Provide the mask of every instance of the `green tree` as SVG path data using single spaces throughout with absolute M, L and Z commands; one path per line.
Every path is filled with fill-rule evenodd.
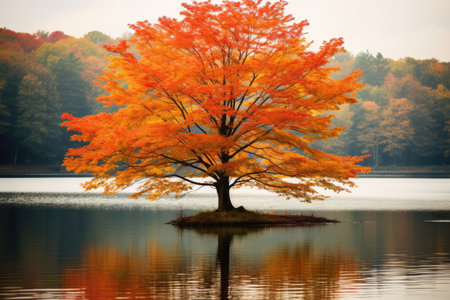
M 2 86 L 0 93 L 0 163 L 12 163 L 26 156 L 28 161 L 38 162 L 44 155 L 39 156 L 29 152 L 30 147 L 24 147 L 20 132 L 25 127 L 19 118 L 24 116 L 23 108 L 19 108 L 19 87 L 24 88 L 23 84 L 31 85 L 30 77 L 23 81 L 25 75 L 33 75 L 43 82 L 47 80 L 52 81 L 56 87 L 60 105 L 58 114 L 54 121 L 59 124 L 61 112 L 69 110 L 80 116 L 85 115 L 94 110 L 99 111 L 96 101 L 88 101 L 99 95 L 99 87 L 92 82 L 100 75 L 106 63 L 104 56 L 106 52 L 102 47 L 86 39 L 79 39 L 67 37 L 63 32 L 53 32 L 50 36 L 49 32 L 39 31 L 33 35 L 17 33 L 6 29 L 0 29 L 0 82 Z M 63 134 L 59 133 L 54 136 L 61 139 L 48 148 L 53 153 L 47 157 L 61 157 L 71 145 L 68 134 L 61 128 Z M 35 71 L 38 69 L 45 69 L 45 72 Z M 20 147 L 20 157 L 17 154 Z M 49 99 L 49 106 L 53 100 Z
M 357 96 L 358 94 L 358 99 L 374 101 L 376 103 L 380 106 L 384 106 L 388 105 L 389 101 L 389 93 L 385 86 L 376 86 L 366 85 L 366 87 L 359 91 L 358 90 Z
M 68 52 L 72 53 L 75 57 L 81 61 L 84 68 L 84 62 L 83 64 L 84 59 L 93 56 L 103 59 L 108 53 L 103 47 L 96 44 L 87 39 L 83 38 L 79 38 L 79 39 L 71 37 L 64 40 L 59 43 L 66 48 Z
M 388 67 L 389 61 L 383 57 L 381 53 L 378 53 L 375 57 L 368 52 L 361 52 L 356 56 L 354 64 L 354 69 L 363 69 L 363 75 L 362 79 L 364 83 L 375 86 L 379 86 L 383 84 L 385 76 L 387 75 L 389 71 Z
M 56 153 L 52 149 L 59 140 L 61 131 L 58 125 L 60 108 L 60 105 L 54 77 L 49 70 L 39 66 L 35 66 L 33 70 L 28 74 L 24 76 L 20 84 L 17 99 L 17 122 L 14 131 L 14 135 L 21 149 L 16 152 L 16 157 L 22 155 L 24 162 L 41 161 L 48 163 L 56 158 Z
M 85 35 L 84 34 L 84 38 L 96 44 L 102 44 L 100 45 L 106 44 L 106 43 L 111 41 L 112 39 L 111 37 L 99 31 L 91 31 Z
M 29 57 L 25 54 L 21 48 L 11 45 L 0 50 L 0 80 L 3 84 L 1 94 L 1 101 L 4 106 L 3 113 L 1 117 L 2 122 L 7 126 L 2 129 L 6 130 L 0 136 L 0 163 L 11 163 L 13 160 L 16 146 L 12 134 L 12 130 L 16 122 L 17 114 L 16 100 L 19 84 L 26 72 L 27 65 L 29 65 L 30 61 Z
M 340 110 L 337 110 L 334 114 L 333 112 L 334 117 L 332 123 L 332 127 L 336 128 L 337 127 L 346 128 L 338 137 L 332 139 L 316 141 L 318 142 L 314 143 L 323 150 L 329 152 L 339 155 L 346 155 L 353 154 L 356 140 L 354 135 L 355 131 L 350 129 L 354 126 L 354 112 L 351 108 L 351 106 L 346 104 L 346 105 L 341 106 Z
M 0 135 L 2 135 L 9 131 L 10 125 L 9 121 L 10 115 L 10 114 L 6 105 L 3 100 L 2 93 L 2 91 L 5 85 L 5 81 L 0 81 Z
M 385 59 L 381 54 L 374 56 L 366 51 L 354 57 L 347 53 L 337 53 L 328 66 L 341 69 L 333 75 L 338 79 L 356 69 L 363 69 L 363 81 L 366 87 L 357 92 L 357 98 L 363 101 L 370 101 L 378 105 L 378 110 L 373 108 L 372 112 L 379 114 L 377 122 L 373 123 L 375 116 L 369 116 L 368 111 L 361 105 L 353 106 L 351 119 L 352 126 L 334 141 L 321 142 L 321 147 L 328 149 L 335 147 L 336 154 L 348 149 L 350 155 L 358 155 L 361 151 L 373 153 L 378 144 L 379 152 L 376 158 L 379 164 L 397 163 L 406 165 L 431 164 L 441 164 L 450 162 L 444 153 L 450 153 L 450 133 L 448 129 L 450 122 L 450 99 L 448 90 L 450 86 L 450 63 L 440 62 L 435 59 L 419 60 L 409 57 L 396 60 Z M 408 116 L 405 125 L 404 137 L 393 135 L 391 144 L 387 139 L 383 145 L 380 141 L 370 139 L 379 139 L 382 133 L 375 134 L 379 129 L 402 128 L 395 125 L 399 122 L 399 109 L 408 111 Z M 403 99 L 410 104 L 398 106 L 393 104 L 394 99 Z M 362 148 L 360 143 L 353 142 L 360 140 L 369 142 Z M 337 120 L 342 117 L 336 114 L 335 124 L 343 123 Z M 368 134 L 361 129 L 365 128 L 372 133 Z M 345 134 L 347 141 L 342 142 Z M 375 156 L 371 156 L 375 164 Z M 343 146 L 346 142 L 350 146 Z
M 416 69 L 418 64 L 417 60 L 414 59 L 410 57 L 406 57 L 395 61 L 391 61 L 390 66 L 390 71 L 395 77 L 400 78 L 401 78 L 409 74 L 413 74 L 415 69 Z
M 107 55 L 107 51 L 102 47 L 85 38 L 78 39 L 74 38 L 68 38 L 62 42 L 67 48 L 79 61 L 81 67 L 80 74 L 86 85 L 85 89 L 88 107 L 90 112 L 114 111 L 117 108 L 113 107 L 106 109 L 100 103 L 94 100 L 103 92 L 99 85 L 95 84 L 98 76 L 102 73 L 106 66 L 108 61 L 105 57 Z
M 50 69 L 55 77 L 57 88 L 61 101 L 62 111 L 71 111 L 77 116 L 83 116 L 90 113 L 90 108 L 87 99 L 87 94 L 88 84 L 82 79 L 82 65 L 79 59 L 74 56 L 69 50 L 62 40 L 61 42 L 52 44 L 48 43 L 43 44 L 38 50 L 37 48 L 36 57 L 37 61 Z

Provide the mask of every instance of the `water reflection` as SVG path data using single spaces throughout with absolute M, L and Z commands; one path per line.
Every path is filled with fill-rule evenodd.
M 170 292 L 172 288 L 170 283 L 174 280 L 173 275 L 179 273 L 183 268 L 179 255 L 170 260 L 170 265 L 164 264 L 172 254 L 165 251 L 156 243 L 150 242 L 145 253 L 139 253 L 132 251 L 125 253 L 119 250 L 113 245 L 106 247 L 99 248 L 91 247 L 85 250 L 82 257 L 81 266 L 76 268 L 68 268 L 62 270 L 62 287 L 65 289 L 78 289 L 83 291 L 83 297 L 89 299 L 114 299 L 118 297 L 125 298 L 135 298 L 141 296 L 148 298 L 152 298 L 157 295 L 174 295 Z
M 336 253 L 327 253 L 315 250 L 309 243 L 295 246 L 281 245 L 265 253 L 261 259 L 247 264 L 247 256 L 239 257 L 232 247 L 234 237 L 239 237 L 239 243 L 245 243 L 246 236 L 262 233 L 264 229 L 229 228 L 224 229 L 194 231 L 198 239 L 215 237 L 217 248 L 214 255 L 206 253 L 202 256 L 186 256 L 182 248 L 165 249 L 153 240 L 149 240 L 145 251 L 140 253 L 133 249 L 125 252 L 120 250 L 113 244 L 100 247 L 89 247 L 83 252 L 80 266 L 75 268 L 63 268 L 62 273 L 62 288 L 71 293 L 76 290 L 82 291 L 83 298 L 92 299 L 134 298 L 139 297 L 169 299 L 243 299 L 255 297 L 259 299 L 274 299 L 296 297 L 307 299 L 332 299 L 341 289 L 351 287 L 354 282 L 362 277 L 356 260 L 348 254 Z M 189 233 L 181 231 L 179 239 L 184 239 Z
M 404 297 L 421 299 L 426 296 L 445 299 L 450 294 L 450 241 L 448 237 L 450 222 L 430 222 L 430 220 L 450 220 L 449 212 L 359 212 L 331 213 L 325 217 L 337 217 L 343 223 L 309 228 L 236 228 L 201 230 L 179 230 L 163 223 L 176 217 L 176 212 L 136 210 L 81 210 L 31 207 L 0 207 L 0 299 L 23 297 L 33 299 L 138 299 L 261 299 L 400 298 Z
M 214 270 L 210 270 L 205 273 L 210 274 L 219 274 L 218 298 L 221 299 L 229 299 L 230 293 L 230 249 L 234 236 L 244 237 L 249 234 L 264 230 L 264 228 L 250 228 L 228 227 L 223 228 L 209 228 L 187 229 L 195 232 L 200 235 L 217 236 L 217 250 L 215 268 Z M 238 287 L 239 282 L 233 282 L 233 287 Z M 211 277 L 206 280 L 211 281 Z M 235 279 L 236 275 L 234 275 Z M 243 294 L 239 294 L 238 296 Z
M 315 249 L 308 242 L 293 245 L 285 244 L 280 244 L 269 251 L 264 251 L 262 257 L 256 261 L 249 263 L 247 256 L 239 257 L 239 251 L 235 253 L 230 250 L 234 237 L 239 237 L 239 243 L 245 243 L 246 235 L 260 234 L 264 231 L 281 231 L 277 229 L 264 229 L 229 228 L 225 229 L 194 230 L 200 234 L 217 235 L 217 262 L 220 273 L 220 299 L 236 299 L 241 298 L 245 299 L 255 297 L 259 299 L 285 299 L 292 298 L 315 299 L 334 299 L 341 289 L 351 286 L 354 281 L 360 279 L 358 263 L 351 255 L 339 253 L 332 253 Z

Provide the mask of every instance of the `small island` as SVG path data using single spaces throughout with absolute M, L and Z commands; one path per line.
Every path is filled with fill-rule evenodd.
M 181 228 L 186 227 L 211 227 L 234 226 L 244 226 L 248 227 L 259 226 L 307 226 L 332 223 L 338 223 L 339 221 L 311 215 L 309 216 L 302 215 L 265 213 L 249 211 L 241 206 L 229 211 L 213 211 L 199 212 L 198 214 L 191 216 L 185 216 L 181 215 L 176 219 L 169 222 L 166 224 L 171 224 Z

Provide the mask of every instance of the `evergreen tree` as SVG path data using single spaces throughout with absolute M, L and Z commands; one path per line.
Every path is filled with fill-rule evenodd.
M 61 132 L 58 125 L 59 114 L 61 107 L 55 82 L 54 76 L 46 69 L 40 66 L 35 66 L 33 70 L 28 74 L 24 76 L 19 86 L 19 90 L 17 100 L 17 121 L 13 135 L 17 141 L 19 148 L 16 154 L 17 157 L 27 163 L 34 162 L 48 163 L 52 162 L 56 159 L 57 153 L 52 147 L 59 142 Z

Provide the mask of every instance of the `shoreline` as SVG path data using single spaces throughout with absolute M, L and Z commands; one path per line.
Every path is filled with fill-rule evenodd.
M 376 170 L 373 169 L 369 174 L 359 174 L 357 178 L 409 178 L 450 178 L 450 165 L 439 166 L 435 165 L 431 165 L 429 166 L 387 166 L 379 168 Z M 16 165 L 0 164 L 0 178 L 17 177 L 15 178 L 58 177 L 92 177 L 92 173 L 75 174 L 71 172 L 67 172 L 61 165 L 30 165 L 22 164 Z

